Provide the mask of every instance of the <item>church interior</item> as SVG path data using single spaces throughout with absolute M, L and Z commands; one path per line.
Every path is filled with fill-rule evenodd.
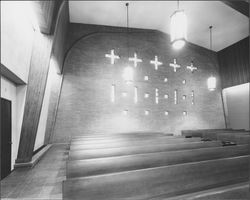
M 199 200 L 250 200 L 249 176 L 250 172 L 249 86 L 250 78 L 249 53 L 249 1 L 87 1 L 54 0 L 56 1 L 1 1 L 1 156 L 1 199 L 36 200 Z

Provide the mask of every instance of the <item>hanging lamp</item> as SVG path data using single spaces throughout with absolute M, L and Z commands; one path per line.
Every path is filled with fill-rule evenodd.
M 133 69 L 132 67 L 128 65 L 127 68 L 126 66 L 123 72 L 123 78 L 127 84 L 132 83 L 133 79 Z M 124 4 L 126 5 L 127 17 L 127 55 L 129 59 L 129 34 L 128 36 L 129 30 L 129 3 Z
M 187 19 L 184 10 L 180 10 L 179 7 L 179 0 L 177 2 L 177 10 L 172 14 L 170 18 L 171 22 L 170 26 L 171 30 L 171 43 L 174 49 L 180 49 L 185 45 L 187 38 Z
M 207 82 L 207 86 L 209 91 L 214 91 L 216 88 L 216 78 L 212 75 L 208 78 Z M 212 28 L 214 27 L 210 26 L 209 25 L 210 33 L 210 45 L 211 55 L 212 53 Z

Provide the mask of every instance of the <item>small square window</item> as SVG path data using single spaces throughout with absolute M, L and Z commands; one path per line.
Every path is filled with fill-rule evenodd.
M 145 93 L 144 96 L 144 98 L 149 98 L 149 94 L 147 93 Z
M 144 80 L 147 81 L 149 80 L 149 77 L 148 76 L 144 76 Z

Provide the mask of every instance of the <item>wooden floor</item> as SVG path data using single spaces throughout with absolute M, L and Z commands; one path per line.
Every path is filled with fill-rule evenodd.
M 35 199 L 44 200 L 62 200 L 62 181 L 65 180 L 66 175 L 65 171 L 66 159 L 68 157 L 66 148 L 69 146 L 65 145 L 53 145 L 43 158 L 39 162 L 35 167 L 31 169 L 15 170 L 7 177 L 1 182 L 1 199 L 8 200 L 14 199 L 23 200 L 37 200 Z

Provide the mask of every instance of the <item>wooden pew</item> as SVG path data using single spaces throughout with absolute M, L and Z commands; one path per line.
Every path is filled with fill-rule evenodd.
M 140 199 L 149 199 L 162 196 L 163 198 L 199 191 L 225 185 L 230 184 L 248 181 L 249 177 L 249 156 L 238 156 L 240 157 L 229 158 L 181 164 L 147 169 L 125 172 L 81 178 L 69 179 L 63 182 L 63 198 L 66 200 L 106 200 L 129 199 L 137 200 Z
M 141 154 L 125 156 L 94 159 L 83 160 L 79 160 L 71 161 L 67 162 L 66 174 L 67 178 L 74 178 L 88 176 L 93 176 L 103 174 L 119 172 L 135 170 L 164 166 L 178 164 L 182 163 L 195 162 L 199 161 L 217 159 L 231 157 L 246 155 L 250 154 L 250 145 L 240 145 L 236 146 L 223 147 L 211 148 L 207 148 L 187 150 L 180 151 L 164 152 Z
M 232 131 L 212 132 L 203 133 L 202 136 L 203 138 L 212 140 L 216 140 L 218 139 L 218 135 L 223 134 L 233 135 L 244 134 L 249 134 L 249 132 L 245 131 L 234 130 Z
M 242 133 L 223 133 L 217 134 L 217 140 L 223 141 L 224 142 L 228 141 L 235 142 L 237 144 L 250 144 L 250 134 L 246 132 Z
M 159 139 L 151 140 L 143 141 L 145 140 L 131 141 L 125 141 L 106 143 L 89 144 L 83 145 L 85 144 L 78 144 L 72 145 L 70 146 L 70 150 L 91 149 L 97 149 L 112 148 L 128 146 L 143 146 L 157 144 L 168 144 L 172 143 L 174 144 L 186 142 L 195 142 L 200 141 L 200 138 L 176 138 L 172 139 Z
M 93 139 L 75 140 L 71 141 L 70 145 L 75 145 L 82 144 L 86 145 L 93 144 L 110 143 L 130 142 L 135 142 L 135 141 L 139 142 L 146 141 L 165 140 L 169 140 L 179 138 L 184 138 L 181 136 L 160 136 L 158 137 L 136 138 L 109 138 L 98 140 Z
M 207 129 L 203 130 L 194 130 L 194 131 L 193 133 L 190 129 L 189 131 L 191 131 L 187 133 L 184 131 L 182 135 L 186 137 L 200 137 L 206 139 L 212 140 L 216 140 L 217 138 L 217 134 L 222 133 L 234 133 L 247 132 L 243 129 L 235 130 L 231 129 L 227 130 L 228 129 L 214 129 L 208 130 L 210 129 Z
M 116 148 L 97 149 L 83 150 L 71 150 L 69 153 L 69 160 L 78 160 L 96 158 L 110 157 L 136 154 L 151 153 L 157 152 L 172 151 L 178 150 L 193 149 L 202 148 L 217 147 L 221 146 L 221 142 L 217 141 L 211 141 L 206 142 L 189 142 L 173 144 L 157 144 L 149 146 L 148 145 L 144 146 L 136 146 Z
M 173 133 L 154 132 L 153 132 L 131 132 L 127 133 L 119 133 L 113 134 L 115 133 L 109 134 L 87 134 L 79 136 L 74 136 L 73 135 L 72 140 L 85 139 L 97 139 L 110 138 L 114 138 L 119 137 L 128 138 L 133 137 L 131 138 L 140 137 L 149 137 L 166 136 L 173 136 Z
M 168 198 L 153 198 L 150 200 L 249 200 L 250 198 L 249 184 L 248 182 L 245 182 L 241 183 L 220 187 L 218 187 L 211 189 L 207 190 L 203 190 L 198 192 L 182 195 Z
M 210 132 L 217 131 L 217 132 L 221 131 L 225 132 L 223 131 L 230 131 L 233 129 L 196 129 L 192 130 L 183 130 L 181 131 L 181 135 L 185 137 L 202 137 L 202 133 L 206 132 Z

